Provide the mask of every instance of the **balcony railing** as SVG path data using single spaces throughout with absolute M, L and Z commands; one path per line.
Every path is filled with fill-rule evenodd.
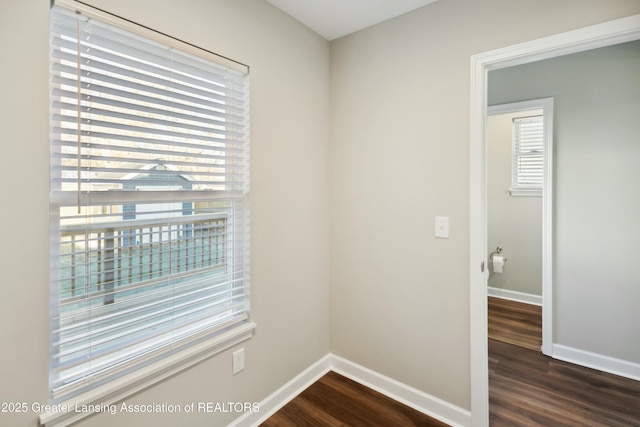
M 166 282 L 169 278 L 179 280 L 180 277 L 225 267 L 228 258 L 227 249 L 227 213 L 178 216 L 168 219 L 125 220 L 86 226 L 70 225 L 61 226 L 59 289 L 62 306 L 89 300 L 103 305 L 112 304 L 117 296 L 143 288 L 147 289 L 155 283 Z

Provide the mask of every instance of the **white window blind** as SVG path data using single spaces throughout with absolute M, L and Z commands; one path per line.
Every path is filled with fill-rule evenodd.
M 248 102 L 248 73 L 231 69 L 74 12 L 55 6 L 51 14 L 51 155 L 50 168 L 51 252 L 51 350 L 50 383 L 53 402 L 67 399 L 239 327 L 249 322 Z
M 513 143 L 512 156 L 513 160 L 512 169 L 512 193 L 519 191 L 526 193 L 528 191 L 534 194 L 541 194 L 543 184 L 544 150 L 544 139 L 543 116 L 516 118 L 513 121 Z

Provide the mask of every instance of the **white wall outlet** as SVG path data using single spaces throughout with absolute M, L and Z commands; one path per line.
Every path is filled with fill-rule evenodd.
M 244 370 L 245 367 L 244 348 L 242 348 L 232 353 L 232 374 L 235 375 L 240 372 Z

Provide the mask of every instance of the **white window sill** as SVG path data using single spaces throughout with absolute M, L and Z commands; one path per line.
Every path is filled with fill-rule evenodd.
M 231 330 L 178 353 L 169 356 L 159 361 L 80 395 L 62 402 L 48 405 L 49 411 L 41 414 L 39 418 L 40 425 L 48 427 L 60 427 L 67 426 L 91 415 L 97 412 L 84 409 L 87 408 L 103 408 L 109 406 L 204 360 L 252 337 L 256 324 L 250 322 L 241 325 Z
M 509 192 L 511 196 L 518 197 L 542 197 L 543 193 L 542 189 L 524 189 L 510 188 Z

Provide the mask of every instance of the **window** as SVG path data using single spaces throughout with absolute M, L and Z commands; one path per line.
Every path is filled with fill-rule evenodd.
M 96 399 L 114 396 L 113 384 L 143 384 L 154 379 L 139 379 L 143 371 L 157 377 L 250 337 L 254 326 L 249 320 L 248 197 L 248 71 L 220 65 L 211 53 L 196 55 L 175 48 L 177 42 L 157 35 L 150 39 L 114 26 L 115 18 L 97 19 L 94 11 L 78 13 L 54 5 L 51 15 L 51 150 L 50 173 L 51 250 L 50 385 L 52 402 L 69 401 L 91 390 Z
M 536 116 L 532 117 L 513 118 L 512 177 L 512 182 L 511 195 L 542 195 L 543 180 L 544 174 L 544 145 L 543 116 Z

